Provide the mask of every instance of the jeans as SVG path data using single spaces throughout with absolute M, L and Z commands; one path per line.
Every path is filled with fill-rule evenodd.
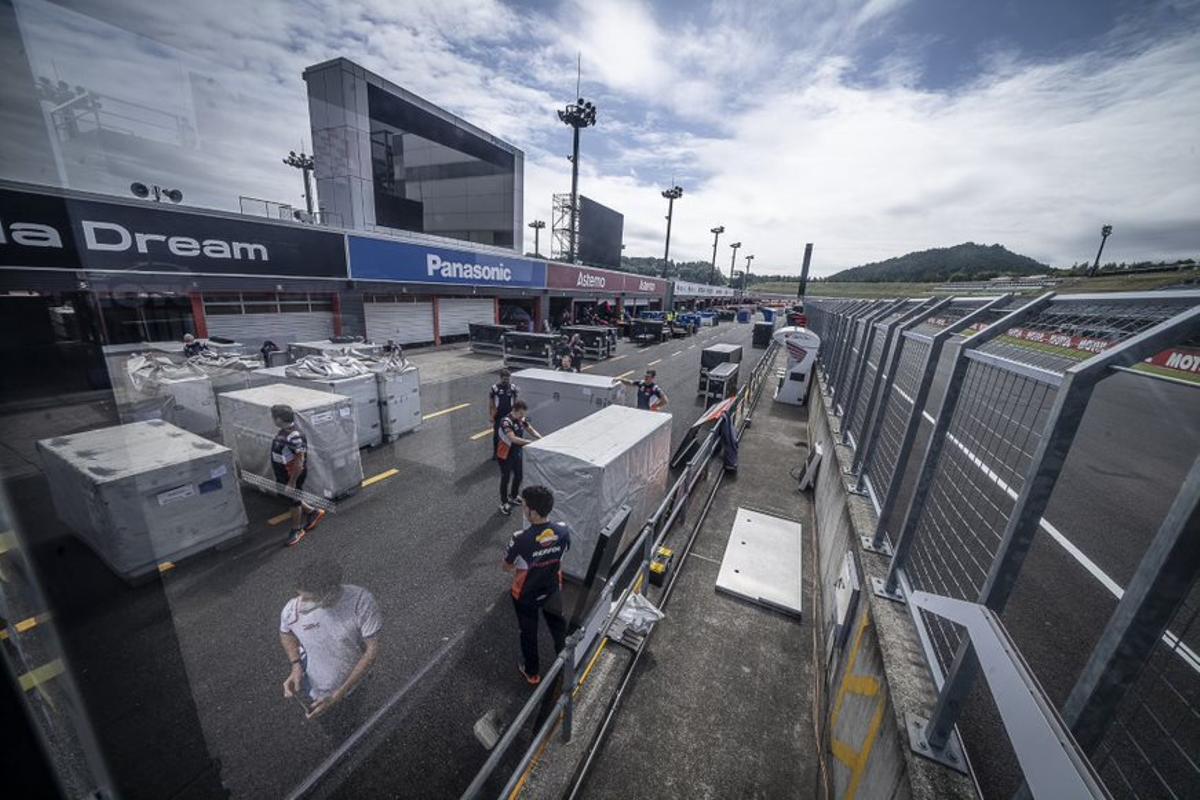
M 566 636 L 566 623 L 562 615 L 561 593 L 556 590 L 540 601 L 533 599 L 513 600 L 519 628 L 520 646 L 525 673 L 530 676 L 540 674 L 540 666 L 538 650 L 538 615 L 540 611 L 545 620 L 553 640 L 555 653 L 560 653 L 565 646 Z
M 499 461 L 501 471 L 500 488 L 501 503 L 508 503 L 509 499 L 518 495 L 523 478 L 523 454 L 519 448 L 511 448 L 507 458 Z M 510 482 L 512 488 L 507 488 Z

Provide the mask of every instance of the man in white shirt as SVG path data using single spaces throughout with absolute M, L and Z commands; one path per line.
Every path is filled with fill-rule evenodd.
M 319 720 L 325 731 L 339 741 L 349 736 L 361 721 L 360 707 L 363 692 L 354 692 L 378 656 L 378 634 L 382 627 L 381 616 L 373 594 L 360 587 L 342 583 L 342 568 L 329 561 L 316 561 L 303 568 L 296 582 L 298 596 L 286 602 L 281 614 L 279 640 L 291 664 L 290 672 L 283 684 L 284 698 L 297 698 L 304 707 L 306 718 Z

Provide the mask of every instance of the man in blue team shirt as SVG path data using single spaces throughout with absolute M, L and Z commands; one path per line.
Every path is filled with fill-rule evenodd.
M 492 385 L 489 392 L 489 412 L 493 425 L 493 448 L 492 459 L 497 461 L 497 449 L 499 442 L 499 430 L 502 420 L 510 413 L 519 393 L 517 387 L 511 383 L 511 372 L 507 368 L 500 370 L 500 381 Z
M 642 410 L 663 411 L 667 407 L 668 401 L 667 395 L 656 383 L 656 371 L 652 369 L 647 369 L 642 381 L 631 381 L 627 379 L 620 379 L 623 384 L 637 387 L 637 407 Z
M 282 493 L 295 501 L 290 513 L 291 528 L 285 544 L 290 547 L 299 543 L 309 531 L 313 530 L 327 514 L 324 510 L 311 507 L 302 499 L 302 491 L 307 475 L 308 446 L 306 438 L 295 423 L 295 411 L 289 406 L 280 404 L 272 407 L 271 411 L 273 420 L 278 430 L 271 443 L 270 450 L 271 465 L 276 482 L 284 487 Z
M 529 486 L 521 492 L 528 527 L 513 534 L 503 561 L 504 570 L 514 573 L 511 592 L 518 623 L 522 661 L 517 667 L 529 685 L 536 686 L 541 681 L 537 640 L 539 611 L 544 616 L 558 654 L 566 645 L 566 623 L 563 617 L 560 591 L 562 583 L 561 560 L 570 546 L 572 531 L 564 522 L 551 522 L 547 519 L 554 506 L 553 494 L 545 486 Z

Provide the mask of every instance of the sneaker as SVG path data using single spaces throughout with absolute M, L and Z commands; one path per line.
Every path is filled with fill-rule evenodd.
M 509 504 L 518 506 L 523 505 L 523 500 L 518 496 L 514 496 L 509 499 Z
M 290 533 L 285 543 L 286 547 L 292 547 L 299 543 L 305 536 L 305 529 L 293 529 Z
M 526 672 L 524 666 L 518 663 L 518 670 L 525 680 L 530 686 L 536 686 L 540 684 L 541 679 L 540 675 L 536 674 L 531 675 Z
M 512 507 L 508 502 L 502 503 L 499 507 L 499 511 L 503 514 L 507 516 L 511 514 Z
M 326 510 L 320 509 L 315 509 L 307 514 L 303 530 L 309 533 L 317 527 L 327 514 Z

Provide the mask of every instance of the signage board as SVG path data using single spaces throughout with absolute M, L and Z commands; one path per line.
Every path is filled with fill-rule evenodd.
M 0 188 L 0 268 L 40 268 L 158 274 L 233 275 L 346 279 L 344 240 L 341 234 L 293 225 L 254 222 L 222 215 L 192 213 L 148 202 L 144 204 L 112 203 Z
M 349 239 L 350 275 L 354 280 L 434 284 L 461 284 L 481 286 L 544 288 L 546 279 L 546 265 L 538 261 L 468 249 L 449 248 L 351 235 Z
M 664 294 L 668 283 L 664 280 L 608 270 L 551 263 L 547 265 L 547 288 L 614 293 L 654 294 L 659 295 Z

